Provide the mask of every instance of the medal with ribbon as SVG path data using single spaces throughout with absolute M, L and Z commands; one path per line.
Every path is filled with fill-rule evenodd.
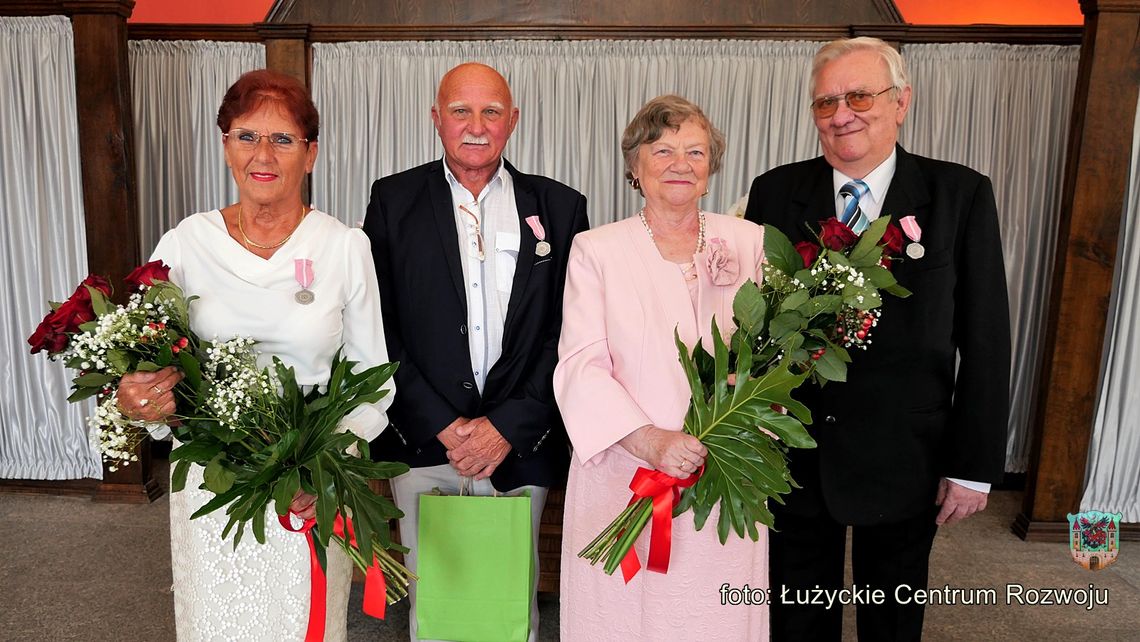
M 295 273 L 295 279 L 302 289 L 295 294 L 296 302 L 303 305 L 309 305 L 315 300 L 315 296 L 313 292 L 307 289 L 313 284 L 314 276 L 311 259 L 294 259 Z
M 923 257 L 925 252 L 924 248 L 920 243 L 922 232 L 921 227 L 917 224 L 914 214 L 900 219 L 899 224 L 908 238 L 912 241 L 905 249 L 906 254 L 909 258 L 917 260 Z
M 545 240 L 545 231 L 537 215 L 532 215 L 524 219 L 534 234 L 538 242 L 535 247 L 535 254 L 540 257 L 548 256 L 551 251 L 551 244 Z

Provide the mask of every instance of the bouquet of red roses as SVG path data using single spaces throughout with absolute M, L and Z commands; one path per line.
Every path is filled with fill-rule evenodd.
M 868 348 L 872 328 L 878 323 L 882 291 L 904 298 L 911 293 L 897 284 L 889 268 L 902 249 L 902 232 L 882 216 L 859 236 L 833 218 L 821 222 L 818 243 L 804 242 L 794 246 L 782 232 L 765 225 L 763 283 L 746 282 L 735 295 L 733 306 L 735 330 L 725 339 L 714 317 L 711 330 L 712 355 L 698 342 L 692 349 L 676 338 L 681 365 L 691 387 L 691 402 L 684 421 L 684 431 L 700 440 L 709 451 L 703 469 L 682 482 L 659 471 L 639 468 L 630 486 L 634 496 L 624 511 L 578 555 L 595 564 L 604 558 L 607 575 L 621 565 L 626 582 L 641 568 L 632 544 L 651 520 L 654 526 L 649 552 L 649 570 L 667 572 L 669 520 L 691 510 L 697 530 L 703 528 L 714 506 L 719 505 L 718 537 L 723 544 L 731 532 L 758 540 L 758 524 L 773 527 L 773 516 L 766 506 L 769 499 L 779 500 L 796 486 L 788 470 L 787 449 L 817 446 L 803 425 L 811 422 L 810 410 L 790 395 L 804 381 L 845 381 L 850 347 Z
M 158 370 L 168 365 L 180 363 L 179 354 L 193 355 L 199 348 L 199 341 L 189 329 L 188 300 L 183 297 L 181 291 L 167 280 L 169 269 L 156 261 L 135 269 L 124 280 L 132 293 L 126 304 L 118 306 L 110 302 L 111 285 L 104 277 L 89 275 L 64 303 L 50 303 L 51 309 L 28 340 L 32 354 L 46 350 L 50 359 L 62 361 L 77 372 L 72 382 L 73 391 L 67 400 L 74 402 L 98 395 L 99 404 L 87 424 L 97 435 L 97 447 L 111 471 L 137 460 L 136 447 L 147 434 L 145 422 L 130 420 L 117 408 L 117 385 L 120 378 L 129 372 Z
M 189 307 L 197 297 L 186 297 L 178 286 L 168 280 L 169 268 L 156 260 L 133 271 L 125 280 L 132 293 L 124 305 L 110 303 L 111 287 L 104 278 L 89 275 L 66 302 L 55 305 L 29 339 L 33 353 L 43 351 L 77 371 L 70 402 L 98 395 L 99 402 L 88 424 L 98 435 L 98 448 L 112 470 L 136 460 L 137 445 L 148 435 L 148 424 L 124 417 L 117 403 L 117 388 L 124 374 L 140 371 L 151 372 L 173 364 L 185 374 L 173 391 L 178 406 L 171 429 L 179 444 L 171 453 L 173 492 L 183 490 L 191 463 L 203 466 L 204 488 L 216 495 L 191 517 L 198 517 L 224 508 L 229 520 L 220 536 L 232 535 L 235 548 L 249 525 L 259 543 L 265 542 L 266 510 L 271 502 L 287 529 L 290 502 L 299 489 L 316 496 L 316 521 L 304 525 L 322 567 L 328 542 L 336 542 L 366 575 L 365 611 L 383 617 L 384 595 L 391 604 L 406 595 L 411 573 L 388 554 L 387 549 L 407 551 L 391 540 L 388 521 L 403 516 L 391 501 L 370 491 L 368 480 L 390 478 L 408 471 L 405 464 L 371 461 L 367 442 L 339 428 L 339 421 L 358 406 L 378 401 L 389 392 L 385 386 L 399 364 L 387 363 L 360 371 L 338 351 L 330 368 L 330 382 L 322 389 L 300 387 L 292 370 L 275 358 L 271 368 L 259 368 L 252 338 L 238 337 L 225 341 L 204 341 L 190 330 Z

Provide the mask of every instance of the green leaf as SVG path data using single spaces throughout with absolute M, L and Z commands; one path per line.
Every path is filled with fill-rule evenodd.
M 797 309 L 809 300 L 810 294 L 807 290 L 797 290 L 787 296 L 778 308 L 779 312 L 783 312 Z
M 820 295 L 811 298 L 798 307 L 798 311 L 806 317 L 810 319 L 819 315 L 826 314 L 835 315 L 843 305 L 843 298 L 838 295 Z
M 742 330 L 750 337 L 756 337 L 762 329 L 767 313 L 767 305 L 758 285 L 749 278 L 738 290 L 733 301 L 733 310 L 734 318 L 738 328 Z
M 764 225 L 764 249 L 766 261 L 772 266 L 791 277 L 799 270 L 803 268 L 803 259 L 785 234 L 772 225 Z
M 184 350 L 179 352 L 179 362 L 186 381 L 191 390 L 197 391 L 200 387 L 202 382 L 201 369 L 198 359 L 194 357 L 190 350 Z
M 182 460 L 175 463 L 171 478 L 171 492 L 178 492 L 184 489 L 191 463 L 186 460 Z
M 879 265 L 865 267 L 861 269 L 865 280 L 875 287 L 880 289 L 884 289 L 893 285 L 897 282 L 891 271 Z
M 895 284 L 884 288 L 883 290 L 899 298 L 906 298 L 912 295 L 912 292 L 900 285 Z
M 214 493 L 219 495 L 225 493 L 231 489 L 237 474 L 229 470 L 226 466 L 224 456 L 219 454 L 206 465 L 203 475 L 204 483 L 207 489 Z
M 112 349 L 107 351 L 106 360 L 114 372 L 121 374 L 125 374 L 131 371 L 131 360 L 129 355 L 125 350 Z
M 98 372 L 90 372 L 73 379 L 73 384 L 77 387 L 93 387 L 100 389 L 118 378 L 114 375 Z
M 828 345 L 820 358 L 814 362 L 817 376 L 828 381 L 846 382 L 847 366 L 842 356 L 839 353 L 841 349 L 836 346 Z M 847 356 L 844 350 L 843 356 Z
M 890 216 L 880 216 L 868 226 L 860 236 L 859 240 L 848 256 L 852 265 L 859 266 L 877 265 L 881 258 L 882 250 L 879 244 L 890 220 Z
M 101 392 L 103 388 L 101 387 L 78 387 L 71 393 L 67 399 L 68 402 L 74 403 L 91 397 Z
M 815 274 L 812 274 L 812 270 L 809 268 L 805 268 L 795 273 L 794 278 L 800 282 L 806 288 L 813 288 L 819 285 L 825 277 L 825 273 L 817 270 Z
M 774 341 L 781 341 L 788 335 L 795 332 L 798 332 L 805 327 L 805 318 L 798 311 L 792 310 L 781 313 L 774 317 L 770 323 L 769 328 L 769 334 Z
M 290 505 L 295 494 L 300 488 L 300 472 L 294 467 L 282 477 L 274 484 L 272 497 L 275 505 L 275 512 L 279 515 L 287 515 Z
M 114 305 L 109 302 L 102 291 L 90 286 L 85 286 L 90 294 L 92 309 L 99 318 L 113 311 Z
M 154 372 L 159 370 L 162 368 L 157 364 L 147 360 L 142 360 L 135 366 L 135 370 L 139 372 Z

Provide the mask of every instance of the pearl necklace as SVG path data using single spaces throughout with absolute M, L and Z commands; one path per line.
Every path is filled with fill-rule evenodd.
M 693 254 L 698 254 L 704 251 L 705 247 L 706 227 L 706 221 L 704 212 L 698 209 L 698 234 L 696 248 Z M 644 208 L 638 212 L 639 217 L 651 240 L 656 244 L 655 235 L 647 221 Z
M 242 220 L 242 207 L 239 202 L 238 221 L 238 228 L 241 235 L 247 248 L 252 247 L 266 250 L 271 249 L 275 249 L 283 245 L 290 240 L 292 236 L 296 231 L 304 217 L 306 213 L 305 207 L 302 205 L 301 216 L 293 229 L 288 235 L 278 242 L 270 245 L 261 245 L 251 240 L 244 231 Z

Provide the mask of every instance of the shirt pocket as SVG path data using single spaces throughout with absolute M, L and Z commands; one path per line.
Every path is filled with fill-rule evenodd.
M 497 291 L 508 294 L 511 290 L 514 277 L 521 238 L 519 234 L 510 232 L 498 232 L 495 237 L 495 277 Z

